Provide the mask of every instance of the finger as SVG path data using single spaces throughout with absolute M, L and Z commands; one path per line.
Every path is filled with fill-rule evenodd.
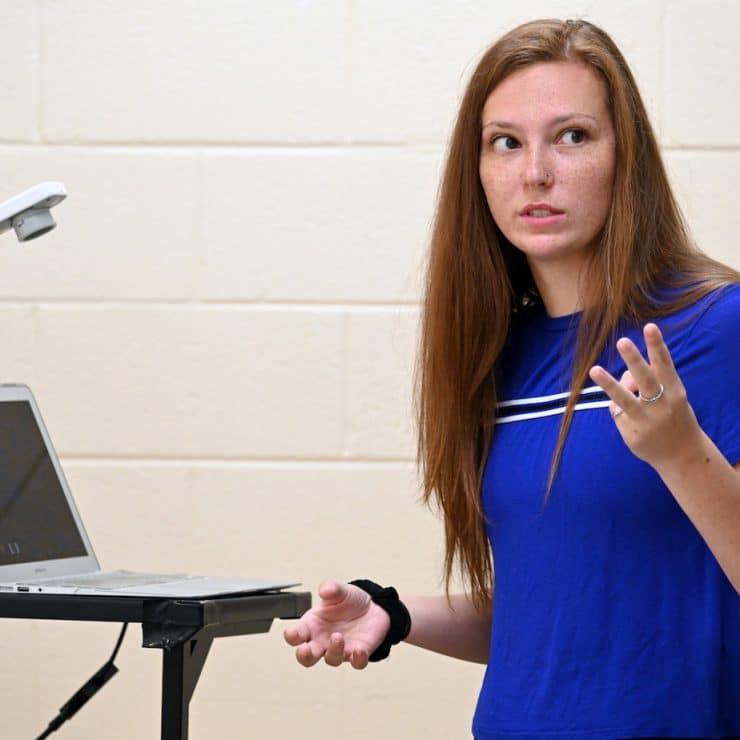
M 292 646 L 296 646 L 306 642 L 310 639 L 310 629 L 304 622 L 298 622 L 297 624 L 289 626 L 284 630 L 283 635 L 286 642 Z
M 589 375 L 594 382 L 602 388 L 612 401 L 624 411 L 635 413 L 640 410 L 639 401 L 631 392 L 602 367 L 597 365 L 592 367 L 589 371 Z
M 350 657 L 350 662 L 353 668 L 359 670 L 363 669 L 368 665 L 369 661 L 369 655 L 367 651 L 362 649 L 358 649 L 353 651 Z
M 333 633 L 330 638 L 329 645 L 324 655 L 324 659 L 327 664 L 334 667 L 340 666 L 344 662 L 345 656 L 345 643 L 343 635 L 340 633 Z
M 634 394 L 638 393 L 637 385 L 629 370 L 622 373 L 622 375 L 619 382 L 632 393 Z M 622 413 L 623 409 L 612 401 L 609 408 L 610 413 L 614 419 Z
M 659 392 L 660 384 L 655 375 L 654 371 L 651 367 L 645 360 L 636 345 L 629 339 L 624 337 L 619 339 L 616 346 L 620 354 L 625 361 L 632 377 L 637 385 L 637 389 L 645 396 L 652 396 Z
M 677 374 L 670 352 L 665 342 L 662 334 L 658 326 L 654 323 L 647 323 L 643 330 L 649 359 L 651 364 L 654 368 L 659 379 L 664 382 L 673 379 Z
M 627 388 L 630 392 L 634 394 L 638 393 L 638 387 L 630 371 L 626 370 L 622 375 L 620 379 L 620 384 Z
M 325 580 L 319 586 L 318 593 L 323 602 L 328 605 L 339 603 L 345 599 L 347 594 L 347 584 L 331 580 Z
M 299 663 L 305 667 L 310 667 L 316 664 L 320 660 L 324 653 L 323 649 L 314 642 L 301 644 L 296 650 L 296 658 Z

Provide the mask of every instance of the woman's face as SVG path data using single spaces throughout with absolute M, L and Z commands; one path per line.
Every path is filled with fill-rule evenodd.
M 594 246 L 604 223 L 610 206 L 615 165 L 615 142 L 605 85 L 594 70 L 576 62 L 545 62 L 531 65 L 505 78 L 487 98 L 482 115 L 482 147 L 479 168 L 480 179 L 493 217 L 505 237 L 525 254 L 532 268 L 544 268 L 549 263 L 580 265 L 589 249 Z

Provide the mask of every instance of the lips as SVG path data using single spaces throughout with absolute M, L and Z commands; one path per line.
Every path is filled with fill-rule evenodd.
M 525 216 L 544 217 L 562 214 L 565 212 L 547 203 L 529 203 L 519 213 L 520 216 Z

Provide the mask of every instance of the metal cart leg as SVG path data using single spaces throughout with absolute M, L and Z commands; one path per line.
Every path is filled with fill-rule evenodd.
M 161 731 L 161 740 L 188 740 L 188 718 L 189 704 L 213 640 L 213 636 L 204 634 L 205 630 L 197 633 L 194 637 L 163 651 L 162 704 Z

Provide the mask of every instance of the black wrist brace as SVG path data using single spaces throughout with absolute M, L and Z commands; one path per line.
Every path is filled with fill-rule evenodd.
M 388 657 L 392 646 L 406 638 L 410 631 L 411 625 L 411 619 L 407 607 L 400 601 L 397 591 L 392 587 L 383 587 L 372 581 L 364 579 L 358 579 L 348 582 L 369 594 L 372 601 L 385 610 L 390 618 L 390 629 L 384 640 L 369 657 L 369 662 L 378 662 Z

